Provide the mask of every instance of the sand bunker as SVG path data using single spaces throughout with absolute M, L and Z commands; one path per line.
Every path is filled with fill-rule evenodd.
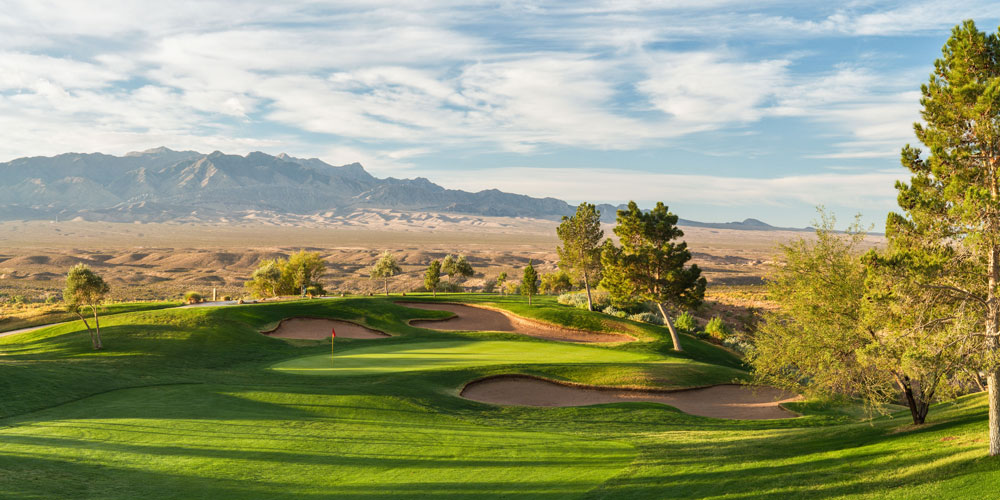
M 281 321 L 275 329 L 261 333 L 269 336 L 282 338 L 319 340 L 331 337 L 331 329 L 335 329 L 338 338 L 364 339 L 381 338 L 386 338 L 390 335 L 351 322 L 317 318 L 289 318 Z
M 635 341 L 633 337 L 622 334 L 601 333 L 563 328 L 520 317 L 504 311 L 487 307 L 442 303 L 421 303 L 402 302 L 398 304 L 408 307 L 427 310 L 448 311 L 457 315 L 452 318 L 441 320 L 411 320 L 410 325 L 442 331 L 480 331 L 513 332 L 539 338 L 562 341 L 591 343 L 598 342 L 622 342 Z
M 797 415 L 780 407 L 780 403 L 796 401 L 802 397 L 775 388 L 734 385 L 719 385 L 706 388 L 675 391 L 650 391 L 614 389 L 567 385 L 532 377 L 519 376 L 497 376 L 470 382 L 461 392 L 461 397 L 489 404 L 551 407 L 576 406 L 625 402 L 655 402 L 667 404 L 689 414 L 713 418 L 750 420 L 791 418 Z

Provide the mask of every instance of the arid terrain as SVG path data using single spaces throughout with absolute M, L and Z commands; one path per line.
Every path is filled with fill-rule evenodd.
M 460 284 L 469 291 L 477 291 L 503 271 L 516 280 L 530 259 L 542 274 L 557 269 L 555 221 L 540 219 L 409 213 L 389 210 L 370 211 L 353 216 L 354 223 L 274 219 L 257 222 L 197 224 L 193 223 L 158 223 L 136 224 L 83 221 L 0 221 L 0 292 L 5 300 L 19 294 L 34 302 L 60 294 L 68 267 L 83 262 L 102 274 L 112 287 L 112 298 L 119 300 L 177 299 L 187 290 L 236 298 L 245 295 L 243 284 L 260 260 L 285 256 L 302 249 L 321 252 L 328 265 L 322 282 L 330 293 L 377 293 L 382 285 L 368 278 L 368 269 L 383 251 L 390 250 L 398 257 L 403 273 L 390 282 L 392 292 L 415 291 L 422 287 L 422 274 L 429 262 L 451 253 L 467 255 L 477 274 Z M 748 307 L 766 307 L 760 285 L 775 261 L 778 244 L 811 235 L 800 231 L 762 231 L 684 227 L 686 242 L 710 283 L 709 294 L 711 311 L 738 322 Z M 606 235 L 612 236 L 612 225 L 605 225 Z

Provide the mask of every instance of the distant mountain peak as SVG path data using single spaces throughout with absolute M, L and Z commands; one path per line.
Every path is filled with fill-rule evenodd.
M 164 146 L 158 147 L 136 152 L 137 151 L 130 152 L 125 155 L 127 157 L 133 157 L 147 155 L 151 155 L 171 153 L 176 153 L 178 152 Z
M 423 177 L 411 179 L 375 178 L 358 162 L 338 166 L 331 165 L 317 158 L 301 159 L 284 153 L 274 156 L 256 150 L 245 155 L 228 155 L 218 150 L 206 155 L 195 151 L 178 151 L 162 146 L 121 156 L 69 153 L 51 157 L 23 158 L 0 164 L 0 220 L 67 218 L 85 215 L 87 219 L 112 221 L 227 220 L 248 214 L 307 215 L 333 211 L 366 209 L 463 214 L 482 216 L 538 218 L 555 220 L 575 212 L 576 208 L 557 198 L 540 198 L 488 189 L 476 193 L 445 188 Z M 757 230 L 776 229 L 756 219 L 717 224 L 681 221 L 681 225 L 733 229 Z M 624 206 L 599 205 L 605 222 L 614 222 L 616 210 Z

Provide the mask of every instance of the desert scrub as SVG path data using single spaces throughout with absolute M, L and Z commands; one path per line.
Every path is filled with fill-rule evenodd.
M 608 306 L 601 311 L 605 314 L 619 318 L 624 318 L 628 315 L 626 312 L 618 309 L 613 306 Z
M 662 319 L 660 316 L 650 312 L 642 312 L 629 315 L 628 318 L 633 321 L 652 324 L 657 325 L 663 325 Z
M 674 327 L 686 333 L 693 333 L 697 328 L 697 324 L 695 319 L 689 312 L 685 311 L 676 318 L 674 322 Z
M 204 297 L 201 293 L 194 291 L 189 291 L 184 293 L 183 297 L 185 302 L 189 304 L 194 304 L 199 303 L 204 301 Z
M 587 297 L 586 293 L 582 291 L 577 292 L 570 292 L 564 293 L 558 296 L 557 301 L 560 304 L 587 310 Z M 610 305 L 610 297 L 607 292 L 598 290 L 591 290 L 591 298 L 593 305 L 595 311 L 601 311 Z

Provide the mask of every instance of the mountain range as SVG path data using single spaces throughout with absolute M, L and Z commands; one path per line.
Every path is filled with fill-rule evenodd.
M 232 219 L 251 214 L 281 214 L 348 213 L 370 209 L 387 209 L 411 212 L 434 212 L 484 216 L 556 219 L 573 213 L 576 208 L 557 198 L 538 198 L 491 189 L 475 192 L 447 189 L 421 177 L 413 179 L 375 178 L 358 163 L 334 166 L 317 159 L 302 159 L 283 154 L 274 156 L 256 151 L 243 156 L 215 152 L 207 154 L 191 151 L 176 151 L 162 147 L 123 155 L 67 153 L 51 157 L 24 157 L 0 164 L 0 220 L 82 219 L 121 222 L 207 221 Z M 682 220 L 681 225 L 735 229 L 766 230 L 779 229 L 752 218 L 742 222 L 710 223 Z M 614 221 L 617 206 L 599 205 L 605 221 Z

